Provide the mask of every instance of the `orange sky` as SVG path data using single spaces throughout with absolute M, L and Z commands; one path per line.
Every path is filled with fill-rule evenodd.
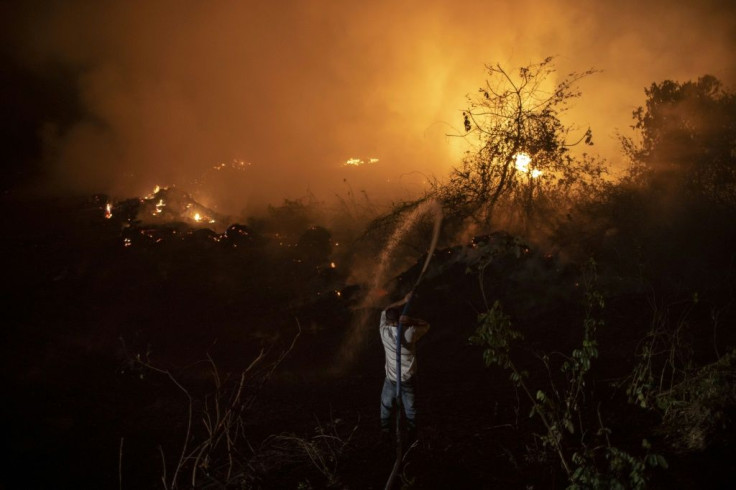
M 512 2 L 404 0 L 362 2 L 330 0 L 256 2 L 252 1 L 30 1 L 17 10 L 16 55 L 35 70 L 52 64 L 73 67 L 85 117 L 72 126 L 60 128 L 49 121 L 44 131 L 53 185 L 85 192 L 109 192 L 122 198 L 146 194 L 156 185 L 178 185 L 223 212 L 237 213 L 313 192 L 320 198 L 364 189 L 373 197 L 420 193 L 426 177 L 444 178 L 460 156 L 461 142 L 445 135 L 459 130 L 466 94 L 475 92 L 484 79 L 484 64 L 498 62 L 511 69 L 555 55 L 560 74 L 594 67 L 603 71 L 582 82 L 583 94 L 570 118 L 584 130 L 589 124 L 594 132 L 594 151 L 620 166 L 616 129 L 628 131 L 632 110 L 644 102 L 643 87 L 666 78 L 685 81 L 710 72 L 732 87 L 736 77 L 736 7 L 725 10 L 715 1 L 516 1 Z M 350 157 L 381 159 L 376 163 L 355 169 L 342 164 Z

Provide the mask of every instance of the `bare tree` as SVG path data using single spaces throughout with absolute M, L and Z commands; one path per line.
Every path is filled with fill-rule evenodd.
M 592 146 L 592 134 L 590 129 L 574 137 L 575 128 L 563 124 L 559 116 L 568 109 L 570 101 L 582 95 L 575 85 L 579 80 L 594 73 L 593 69 L 580 73 L 571 73 L 555 85 L 550 79 L 556 71 L 551 56 L 540 63 L 520 68 L 515 75 L 497 64 L 487 66 L 488 78 L 476 95 L 468 98 L 468 107 L 463 113 L 464 134 L 459 136 L 467 138 L 475 149 L 467 152 L 459 167 L 454 168 L 448 182 L 437 187 L 436 191 L 445 204 L 447 215 L 462 220 L 470 219 L 490 225 L 495 219 L 494 211 L 499 207 L 505 208 L 505 216 L 514 216 L 527 222 L 545 210 L 549 211 L 560 206 L 564 200 L 588 193 L 603 184 L 602 176 L 606 171 L 601 162 L 584 154 L 578 158 L 569 152 L 570 147 L 582 143 Z

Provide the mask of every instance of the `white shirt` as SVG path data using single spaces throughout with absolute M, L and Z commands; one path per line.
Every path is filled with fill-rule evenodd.
M 401 364 L 401 378 L 402 382 L 406 382 L 412 378 L 416 372 L 416 342 L 429 330 L 429 324 L 422 320 L 411 318 L 404 324 L 402 321 Z M 386 320 L 386 311 L 384 310 L 381 314 L 379 330 L 385 353 L 385 371 L 388 379 L 394 382 L 397 380 L 396 374 L 397 363 L 396 354 L 396 337 L 398 325 L 389 325 Z

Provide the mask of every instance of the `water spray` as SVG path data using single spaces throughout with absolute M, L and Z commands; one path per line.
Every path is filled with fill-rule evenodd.
M 406 302 L 399 318 L 395 340 L 396 348 L 396 389 L 395 393 L 396 413 L 396 457 L 395 462 L 385 488 L 387 490 L 391 488 L 402 462 L 403 456 L 403 443 L 401 435 L 401 416 L 403 411 L 403 407 L 401 401 L 402 388 L 401 383 L 402 374 L 401 365 L 401 356 L 403 329 L 401 318 L 407 315 L 415 291 L 421 282 L 427 269 L 437 244 L 442 218 L 442 213 L 438 205 L 435 219 L 432 240 L 423 266 L 419 275 L 411 290 L 406 297 Z
M 385 245 L 378 258 L 378 265 L 372 269 L 372 280 L 368 285 L 369 293 L 365 295 L 362 301 L 356 308 L 359 313 L 351 326 L 351 330 L 346 337 L 339 352 L 339 357 L 335 365 L 335 372 L 341 373 L 346 365 L 350 363 L 355 350 L 362 344 L 369 329 L 367 327 L 370 317 L 368 310 L 377 307 L 377 301 L 387 293 L 383 289 L 387 280 L 388 272 L 391 268 L 391 260 L 403 239 L 416 225 L 422 217 L 429 215 L 434 217 L 434 229 L 429 251 L 420 274 L 413 287 L 412 292 L 421 281 L 427 269 L 438 240 L 442 216 L 442 209 L 438 202 L 431 199 L 420 204 L 404 216 L 387 240 Z

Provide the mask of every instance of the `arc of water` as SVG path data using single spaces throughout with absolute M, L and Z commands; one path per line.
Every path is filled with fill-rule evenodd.
M 396 424 L 396 443 L 397 453 L 395 462 L 391 473 L 387 482 L 386 489 L 390 489 L 396 476 L 401 463 L 403 451 L 400 422 L 403 409 L 401 401 L 402 387 L 401 355 L 403 332 L 403 327 L 400 316 L 397 328 L 395 341 L 396 347 L 396 383 L 395 400 L 397 409 Z M 438 239 L 442 216 L 440 208 L 435 220 L 433 232 L 433 237 L 426 258 L 420 273 L 411 291 L 408 299 L 403 308 L 401 316 L 407 315 L 414 292 L 420 283 L 427 269 L 436 246 Z

